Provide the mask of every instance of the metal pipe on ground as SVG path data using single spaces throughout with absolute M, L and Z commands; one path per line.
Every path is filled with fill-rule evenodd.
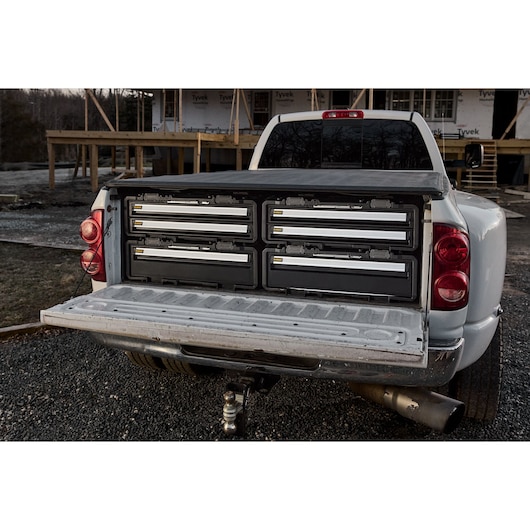
M 406 418 L 444 433 L 450 433 L 456 428 L 464 416 L 465 408 L 464 403 L 434 392 L 421 388 L 400 387 L 358 383 L 349 383 L 350 388 L 360 396 L 395 411 Z

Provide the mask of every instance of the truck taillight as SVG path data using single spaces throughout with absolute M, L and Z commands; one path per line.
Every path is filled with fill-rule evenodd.
M 89 217 L 83 221 L 80 226 L 80 236 L 86 243 L 91 244 L 97 242 L 101 235 L 101 228 L 99 224 L 94 217 Z
M 94 210 L 89 217 L 82 222 L 80 228 L 80 236 L 90 247 L 82 253 L 80 260 L 81 266 L 85 272 L 91 276 L 95 281 L 106 281 L 106 277 L 104 261 L 103 242 L 103 230 L 102 226 L 103 218 L 103 210 Z
M 322 115 L 322 119 L 339 119 L 352 118 L 361 119 L 365 116 L 362 110 L 353 110 L 347 109 L 345 110 L 332 110 L 324 111 Z
M 469 293 L 470 257 L 470 247 L 468 234 L 453 226 L 441 224 L 434 224 L 434 247 L 433 266 L 432 299 L 431 308 L 438 310 L 453 310 L 467 306 Z

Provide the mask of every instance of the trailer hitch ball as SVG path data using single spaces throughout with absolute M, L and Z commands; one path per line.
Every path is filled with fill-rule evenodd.
M 228 434 L 233 435 L 237 433 L 238 428 L 236 424 L 237 416 L 242 409 L 243 405 L 236 400 L 236 396 L 235 392 L 230 390 L 224 393 L 223 420 L 224 420 L 223 427 L 224 432 Z
M 229 383 L 223 396 L 224 403 L 223 408 L 223 429 L 226 434 L 233 435 L 237 434 L 243 436 L 246 434 L 247 410 L 248 400 L 251 392 L 258 391 L 262 393 L 268 393 L 271 389 L 279 380 L 279 376 L 264 375 L 260 376 L 252 375 L 246 375 L 239 377 L 237 382 Z

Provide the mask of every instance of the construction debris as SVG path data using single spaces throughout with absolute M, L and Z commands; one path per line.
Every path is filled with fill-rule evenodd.
M 530 191 L 525 191 L 514 189 L 504 189 L 503 191 L 508 194 L 520 196 L 521 198 L 526 200 L 530 200 Z

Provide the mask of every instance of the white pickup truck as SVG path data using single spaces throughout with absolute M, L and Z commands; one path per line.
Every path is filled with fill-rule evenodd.
M 195 374 L 211 369 L 232 372 L 235 379 L 223 396 L 224 429 L 228 433 L 243 433 L 249 391 L 267 391 L 282 376 L 315 377 L 349 381 L 353 392 L 389 407 L 408 418 L 445 433 L 454 430 L 464 415 L 477 420 L 492 420 L 497 412 L 501 373 L 500 304 L 506 259 L 506 224 L 502 207 L 482 197 L 454 189 L 433 136 L 420 114 L 408 112 L 337 110 L 277 115 L 268 123 L 256 146 L 248 170 L 114 180 L 100 190 L 89 217 L 81 224 L 81 236 L 89 246 L 80 259 L 86 273 L 92 275 L 93 291 L 41 312 L 42 323 L 87 331 L 101 344 L 126 351 L 131 361 L 142 366 Z M 475 167 L 482 162 L 481 144 L 466 145 L 466 166 Z

